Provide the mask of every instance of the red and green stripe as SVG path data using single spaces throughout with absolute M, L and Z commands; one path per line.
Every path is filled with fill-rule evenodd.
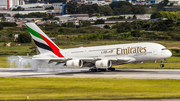
M 50 50 L 51 49 L 55 55 L 57 55 L 58 57 L 65 57 L 60 53 L 60 49 L 53 43 L 51 41 L 39 33 L 30 28 L 30 27 L 27 26 L 27 28 L 32 35 L 46 42 L 50 46 L 48 46 L 42 43 L 38 42 L 38 45 L 36 44 L 37 46 L 42 46 L 41 48 L 43 48 L 44 47 L 44 49 Z M 36 41 L 35 43 L 37 43 Z M 46 48 L 44 46 L 46 46 Z M 48 49 L 47 47 L 49 47 Z M 40 45 L 40 44 L 42 44 Z M 37 41 L 37 40 L 36 40 Z

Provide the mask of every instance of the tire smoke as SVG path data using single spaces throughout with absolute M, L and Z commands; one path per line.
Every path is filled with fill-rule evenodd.
M 10 63 L 10 68 L 30 68 L 34 71 L 39 72 L 77 72 L 81 70 L 78 70 L 70 69 L 65 66 L 64 65 L 63 67 L 64 63 L 58 65 L 54 65 L 56 64 L 56 62 L 48 64 L 48 61 L 46 60 L 47 61 L 43 60 L 35 60 L 28 58 L 19 59 L 19 57 L 17 56 L 9 56 L 8 58 L 7 56 L 7 61 L 11 62 Z

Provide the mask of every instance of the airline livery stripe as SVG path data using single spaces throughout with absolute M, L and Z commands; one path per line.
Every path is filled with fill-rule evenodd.
M 53 50 L 48 46 L 35 40 L 34 39 L 35 44 L 39 47 L 53 52 Z
M 33 30 L 29 27 L 26 25 L 30 33 L 35 36 L 43 40 L 43 39 L 39 34 L 39 33 Z
M 55 55 L 57 55 L 59 57 L 64 57 L 60 52 L 59 48 L 55 45 L 49 40 L 45 37 L 43 35 L 39 34 L 45 41 L 50 47 L 53 51 Z
M 42 40 L 31 34 L 30 34 L 33 39 L 34 40 L 38 41 L 40 43 L 44 44 L 48 46 L 48 44 L 43 40 Z

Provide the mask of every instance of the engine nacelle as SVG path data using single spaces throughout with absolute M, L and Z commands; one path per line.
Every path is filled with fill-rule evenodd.
M 83 61 L 78 59 L 76 60 L 69 60 L 66 62 L 66 66 L 69 68 L 78 68 L 83 66 Z
M 97 68 L 110 68 L 112 66 L 112 62 L 109 60 L 99 60 L 95 62 L 96 69 Z

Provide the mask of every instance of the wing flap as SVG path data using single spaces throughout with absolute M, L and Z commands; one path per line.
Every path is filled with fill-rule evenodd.
M 48 63 L 58 62 L 57 63 L 57 64 L 62 63 L 64 63 L 69 60 L 78 59 L 83 60 L 81 61 L 89 63 L 92 62 L 93 63 L 98 60 L 107 60 L 105 59 L 113 61 L 117 61 L 125 63 L 130 63 L 136 61 L 136 59 L 131 57 L 104 57 L 90 58 L 40 58 L 28 57 L 24 57 L 27 58 L 37 60 L 45 60 L 50 61 Z M 21 59 L 24 58 L 23 56 Z

